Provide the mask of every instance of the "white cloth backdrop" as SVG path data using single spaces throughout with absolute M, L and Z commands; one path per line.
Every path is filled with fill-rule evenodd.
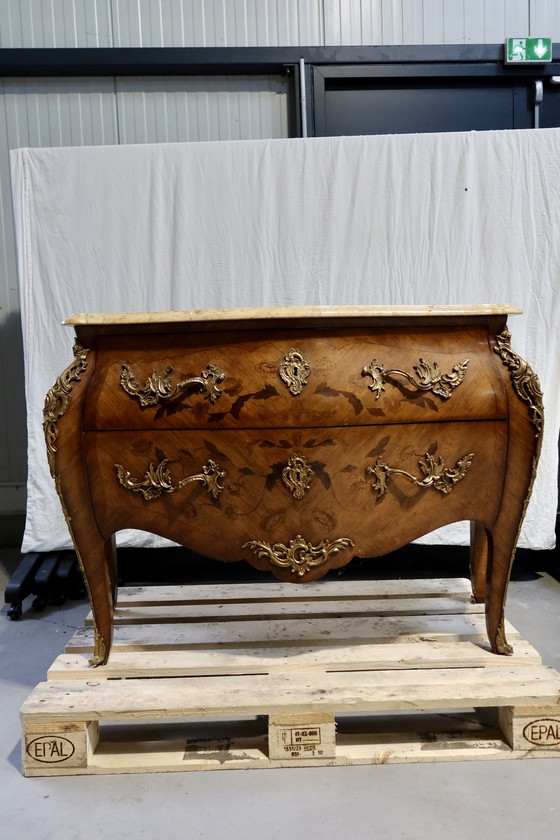
M 560 129 L 519 131 L 47 149 L 22 149 L 12 153 L 13 186 L 19 257 L 29 419 L 28 515 L 23 550 L 52 550 L 70 545 L 46 460 L 41 423 L 44 394 L 72 358 L 73 330 L 60 326 L 62 319 L 76 312 L 108 312 L 305 304 L 439 304 L 512 303 L 521 306 L 525 314 L 509 318 L 514 347 L 539 373 L 545 396 L 545 437 L 537 481 L 520 545 L 536 548 L 553 548 L 557 474 L 560 272 Z M 428 542 L 467 543 L 467 528 L 462 524 L 449 527 L 428 538 Z M 141 532 L 123 532 L 122 545 L 154 545 L 162 542 Z

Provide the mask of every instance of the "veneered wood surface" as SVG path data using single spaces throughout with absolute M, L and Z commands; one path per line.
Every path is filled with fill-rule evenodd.
M 495 652 L 510 653 L 511 649 L 502 630 L 506 596 L 516 545 L 536 472 L 541 442 L 541 435 L 532 422 L 529 404 L 522 399 L 518 390 L 512 386 L 508 393 L 509 399 L 509 430 L 506 460 L 507 465 L 499 512 L 493 525 L 487 529 L 487 539 L 478 561 L 486 570 L 486 614 L 489 638 Z M 485 528 L 485 524 L 477 521 L 477 529 Z M 482 580 L 482 572 L 477 575 Z
M 317 579 L 332 566 L 345 565 L 355 554 L 364 557 L 382 555 L 437 527 L 461 519 L 478 519 L 491 526 L 498 510 L 504 475 L 504 456 L 507 440 L 507 425 L 503 420 L 366 427 L 232 431 L 88 432 L 83 437 L 92 500 L 101 532 L 107 536 L 122 528 L 140 528 L 169 537 L 197 551 L 224 561 L 244 558 L 259 568 L 266 568 L 285 580 L 295 579 L 292 572 L 264 562 L 242 546 L 248 539 L 287 544 L 299 534 L 314 545 L 325 539 L 351 538 L 356 548 L 333 555 L 332 561 L 302 577 L 303 581 Z M 225 471 L 223 492 L 214 500 L 202 482 L 194 482 L 154 500 L 146 500 L 141 493 L 125 489 L 117 479 L 116 464 L 122 466 L 140 481 L 151 465 L 160 463 L 167 459 L 173 485 L 200 472 L 211 459 Z M 405 476 L 389 475 L 386 494 L 379 499 L 372 486 L 374 479 L 365 472 L 381 458 L 390 468 L 404 470 L 420 480 L 424 478 L 419 462 L 429 453 L 452 470 L 464 455 L 475 455 L 466 474 L 446 496 L 432 487 L 417 487 Z M 302 454 L 314 473 L 304 497 L 296 500 L 282 480 L 282 472 L 293 454 Z
M 395 328 L 321 330 L 308 328 L 244 332 L 232 331 L 150 336 L 100 336 L 97 342 L 96 365 L 84 414 L 84 429 L 253 428 L 383 424 L 393 422 L 423 422 L 443 420 L 505 418 L 507 410 L 507 399 L 502 379 L 496 375 L 495 362 L 489 351 L 487 330 L 482 327 L 451 327 L 438 331 L 412 325 L 404 332 Z M 221 394 L 213 404 L 196 386 L 156 405 L 144 407 L 120 385 L 122 365 L 128 365 L 142 386 L 151 374 L 172 366 L 172 384 L 197 376 L 210 364 L 224 371 L 226 379 L 218 385 Z M 362 371 L 374 360 L 386 370 L 403 370 L 417 380 L 414 370 L 422 358 L 431 367 L 436 363 L 444 374 L 450 374 L 456 365 L 469 360 L 464 379 L 446 399 L 430 391 L 420 390 L 398 373 L 389 377 L 378 399 L 370 388 L 373 379 Z M 308 378 L 299 395 L 293 395 L 281 378 L 278 370 L 285 356 L 295 349 L 301 352 L 311 367 Z
M 85 465 L 81 424 L 83 405 L 89 379 L 94 366 L 94 357 L 89 353 L 86 370 L 79 381 L 73 385 L 68 409 L 58 421 L 58 435 L 54 460 L 54 478 L 60 495 L 67 524 L 84 574 L 97 632 L 94 656 L 95 663 L 105 661 L 111 646 L 113 623 L 113 616 L 117 587 L 116 550 L 112 534 L 105 537 L 100 534 L 92 505 Z

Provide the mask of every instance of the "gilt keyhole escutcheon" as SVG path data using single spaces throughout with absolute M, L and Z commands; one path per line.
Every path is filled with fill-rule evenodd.
M 282 380 L 287 386 L 291 394 L 295 396 L 299 395 L 306 384 L 311 370 L 311 366 L 300 351 L 296 349 L 291 349 L 284 357 L 279 367 L 279 374 Z

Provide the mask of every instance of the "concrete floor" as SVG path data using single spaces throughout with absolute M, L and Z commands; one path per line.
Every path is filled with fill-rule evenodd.
M 5 606 L 0 613 L 0 688 L 3 714 L 0 719 L 0 813 L 5 835 L 18 839 L 60 840 L 143 837 L 188 840 L 236 840 L 300 838 L 307 840 L 345 838 L 460 840 L 556 840 L 560 839 L 559 759 L 367 766 L 363 767 L 295 769 L 25 779 L 21 774 L 19 707 L 35 684 L 45 678 L 47 668 L 82 621 L 88 609 L 84 602 L 35 614 L 27 607 L 20 622 L 9 622 Z M 511 583 L 507 618 L 542 653 L 544 663 L 560 669 L 560 583 L 544 573 L 532 580 Z M 0 587 L 2 591 L 17 556 L 15 549 L 0 550 Z

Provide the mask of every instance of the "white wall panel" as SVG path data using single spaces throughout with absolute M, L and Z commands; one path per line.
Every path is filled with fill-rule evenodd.
M 111 20 L 111 0 L 0 0 L 0 48 L 32 47 L 110 47 L 113 43 Z
M 527 34 L 529 30 L 529 0 L 445 0 L 444 11 L 444 43 L 452 44 L 461 43 L 502 43 L 506 37 L 516 34 Z
M 114 45 L 124 47 L 156 47 L 173 46 L 195 47 L 319 45 L 323 43 L 322 0 L 112 0 L 113 15 Z
M 501 43 L 508 37 L 529 34 L 530 12 L 530 0 L 496 0 L 492 2 L 485 0 L 484 7 L 484 43 Z M 472 37 L 472 43 L 478 43 L 474 39 L 475 34 L 473 30 Z M 468 4 L 465 0 L 465 9 L 468 10 Z
M 443 2 L 443 0 L 325 0 L 325 43 L 339 45 L 393 45 L 426 43 L 425 38 L 426 25 L 432 26 L 431 10 L 434 2 Z M 440 44 L 440 40 L 431 42 Z
M 529 4 L 539 8 L 544 7 L 548 11 L 539 13 L 541 18 L 551 21 L 555 27 L 560 20 L 560 0 L 324 0 L 325 44 L 346 45 L 454 44 L 473 43 L 501 43 L 511 33 L 526 34 L 529 30 Z M 544 31 L 541 26 L 540 34 L 548 34 L 550 27 Z M 556 28 L 557 35 L 555 39 L 560 39 L 560 29 Z
M 328 46 L 332 44 L 343 45 L 379 44 L 384 43 L 384 16 L 387 23 L 386 13 L 392 11 L 387 3 L 382 0 L 338 0 L 338 2 L 325 2 L 325 42 Z M 393 30 L 392 24 L 389 31 Z
M 439 44 L 444 42 L 444 0 L 334 0 L 325 3 L 325 44 L 356 45 L 391 45 L 432 43 Z M 448 4 L 446 0 L 445 10 Z
M 323 3 L 319 0 L 260 0 L 252 0 L 244 3 L 248 21 L 254 20 L 256 33 L 255 46 L 279 46 L 324 45 L 324 33 L 322 7 Z
M 440 44 L 445 43 L 444 36 L 444 20 L 445 14 L 444 9 L 447 4 L 444 0 L 422 0 L 423 14 L 423 43 L 428 44 Z
M 9 149 L 24 146 L 42 147 L 72 145 L 97 145 L 117 142 L 116 104 L 114 94 L 114 83 L 112 79 L 46 79 L 4 80 L 4 105 L 6 116 Z
M 419 21 L 421 26 L 422 17 L 421 10 L 414 0 L 402 0 L 401 3 L 382 1 L 382 44 L 395 45 L 417 43 L 413 33 L 417 31 Z
M 287 90 L 284 78 L 253 77 L 186 77 L 139 79 L 118 78 L 117 87 L 119 133 L 120 143 L 180 142 L 214 140 L 258 139 L 265 137 L 278 138 L 287 136 Z
M 0 5 L 0 47 L 76 47 L 255 46 L 477 43 L 497 43 L 512 34 L 543 34 L 560 41 L 560 0 L 1 0 Z
M 444 18 L 444 41 L 449 44 L 472 43 L 484 43 L 486 34 L 485 29 L 486 22 L 485 15 L 485 8 L 488 0 L 471 0 L 467 2 L 463 0 L 448 0 L 445 5 Z M 504 40 L 502 36 L 497 40 Z M 496 6 L 501 4 L 495 2 Z
M 560 41 L 560 4 L 559 0 L 530 0 L 530 30 L 526 30 L 529 35 L 551 37 L 555 42 Z
M 391 8 L 387 10 L 387 15 L 391 12 L 391 17 L 397 23 L 397 16 L 400 16 L 400 30 L 396 24 L 393 30 L 388 30 L 384 34 L 386 39 L 391 38 L 394 31 L 396 37 L 391 40 L 385 40 L 384 43 L 403 44 L 414 44 L 423 43 L 423 10 L 422 5 L 415 0 L 402 0 L 402 4 L 392 3 L 389 4 Z M 398 39 L 398 31 L 402 32 L 401 40 Z

